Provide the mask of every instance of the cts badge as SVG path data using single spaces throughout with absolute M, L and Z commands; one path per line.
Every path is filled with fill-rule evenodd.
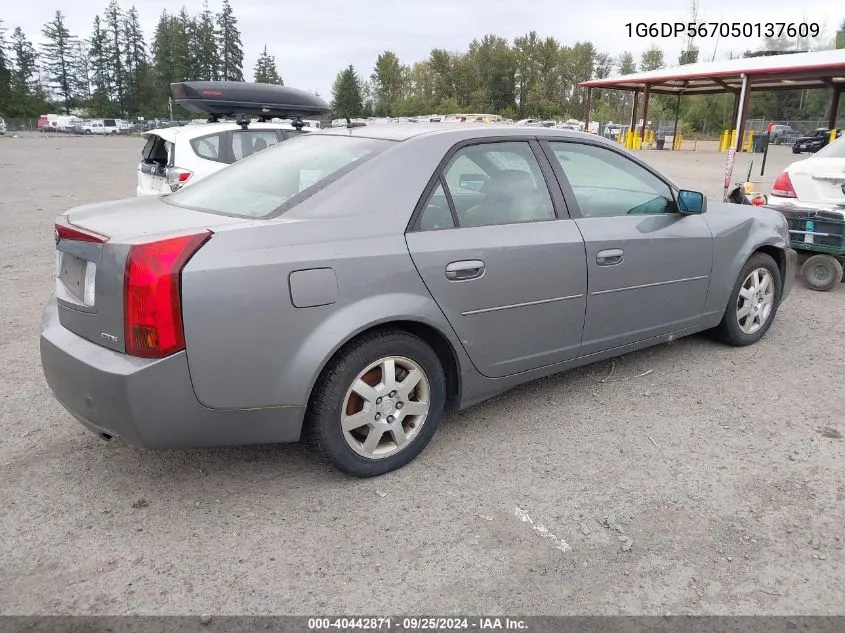
M 101 339 L 102 338 L 109 341 L 113 343 L 117 343 L 118 341 L 118 337 L 107 333 L 102 331 L 101 335 Z

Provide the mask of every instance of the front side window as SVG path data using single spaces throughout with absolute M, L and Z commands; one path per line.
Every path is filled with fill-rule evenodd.
M 444 171 L 443 176 L 452 199 L 460 228 L 553 220 L 556 216 L 550 195 L 538 162 L 528 141 L 509 142 L 484 143 L 466 147 L 460 150 L 451 158 Z M 425 228 L 422 221 L 420 228 Z
M 571 186 L 582 217 L 611 217 L 627 215 L 645 215 L 677 212 L 672 190 L 665 182 L 637 163 L 614 151 L 592 145 L 567 142 L 550 142 L 553 153 Z
M 212 213 L 248 218 L 264 218 L 298 203 L 332 180 L 346 175 L 364 162 L 393 145 L 393 141 L 355 137 L 326 135 L 309 137 L 304 135 L 285 142 L 283 152 L 280 147 L 261 152 L 175 193 L 165 198 L 169 203 Z

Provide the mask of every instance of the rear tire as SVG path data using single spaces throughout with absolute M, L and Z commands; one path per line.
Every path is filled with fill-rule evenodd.
M 837 259 L 829 255 L 823 254 L 817 254 L 807 259 L 802 266 L 801 273 L 803 279 L 805 283 L 810 289 L 818 291 L 829 291 L 834 289 L 840 282 L 843 278 L 843 266 Z
M 755 253 L 744 265 L 737 279 L 721 322 L 713 331 L 716 338 L 729 345 L 736 346 L 746 346 L 757 342 L 765 335 L 775 318 L 780 301 L 782 289 L 782 281 L 779 268 L 772 257 L 764 253 Z
M 375 477 L 405 466 L 425 448 L 442 420 L 445 405 L 446 385 L 444 370 L 437 355 L 427 343 L 418 337 L 399 330 L 379 330 L 364 335 L 343 347 L 322 373 L 313 391 L 306 420 L 307 432 L 318 450 L 342 472 L 357 477 Z

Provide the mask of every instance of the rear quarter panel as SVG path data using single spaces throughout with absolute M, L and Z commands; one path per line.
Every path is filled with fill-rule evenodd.
M 373 325 L 396 320 L 410 320 L 427 324 L 446 334 L 455 349 L 459 346 L 448 324 L 423 285 L 409 255 L 402 235 L 381 236 L 351 241 L 330 241 L 296 245 L 284 244 L 284 225 L 273 225 L 258 231 L 225 232 L 216 236 L 193 258 L 183 273 L 183 312 L 188 360 L 196 397 L 207 407 L 232 409 L 307 404 L 310 391 L 326 361 L 349 339 Z M 289 279 L 295 271 L 328 268 L 334 272 L 337 290 L 326 294 L 338 297 L 332 304 L 301 308 L 293 307 Z
M 705 318 L 709 318 L 717 323 L 726 309 L 729 298 L 743 265 L 755 251 L 767 245 L 784 251 L 788 246 L 788 225 L 783 215 L 776 210 L 746 205 L 739 205 L 717 202 L 709 202 L 705 216 L 714 236 L 714 260 L 711 284 L 705 306 Z

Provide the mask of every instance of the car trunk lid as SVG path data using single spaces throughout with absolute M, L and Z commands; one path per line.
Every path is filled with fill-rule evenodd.
M 803 200 L 841 205 L 845 205 L 845 158 L 828 158 L 818 157 L 802 161 L 791 170 L 790 176 L 799 198 Z
M 141 198 L 109 203 L 89 205 L 73 209 L 58 218 L 56 225 L 56 296 L 61 324 L 83 338 L 117 351 L 125 352 L 124 331 L 124 316 L 125 272 L 128 253 L 133 245 L 177 235 L 210 230 L 216 227 L 244 221 L 236 218 L 216 216 L 170 205 L 159 198 Z

